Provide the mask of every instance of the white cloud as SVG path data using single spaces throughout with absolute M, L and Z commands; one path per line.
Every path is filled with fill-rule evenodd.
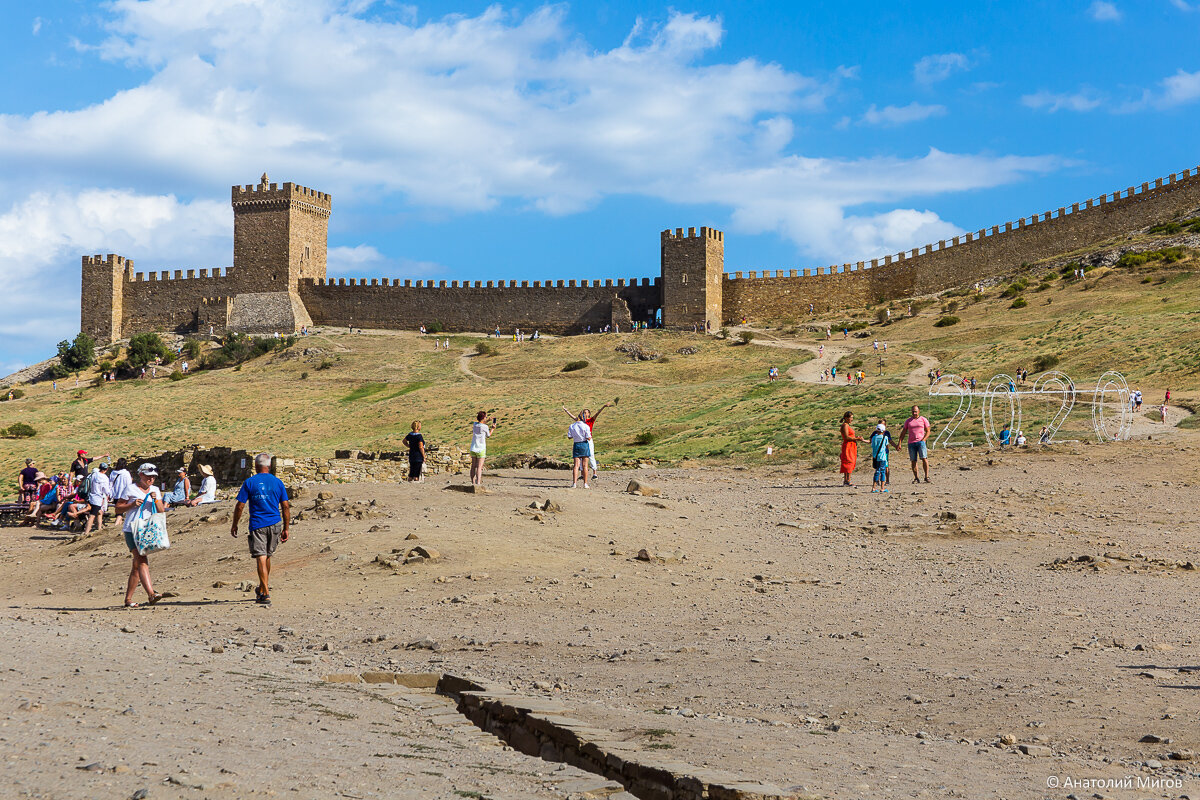
M 32 35 L 38 35 L 43 25 L 43 21 L 41 17 L 35 17 L 35 18 L 32 24 Z
M 890 105 L 880 109 L 873 103 L 864 114 L 861 120 L 863 124 L 871 125 L 894 126 L 920 121 L 945 114 L 947 109 L 941 105 L 927 105 L 913 102 L 905 106 L 894 106 Z
M 1085 88 L 1077 92 L 1068 94 L 1064 93 L 1054 93 L 1043 90 L 1034 94 L 1026 95 L 1021 98 L 1022 105 L 1034 109 L 1043 109 L 1052 113 L 1061 110 L 1081 112 L 1094 110 L 1101 105 L 1102 99 L 1098 92 Z
M 547 6 L 525 16 L 494 5 L 477 16 L 456 15 L 422 21 L 412 9 L 383 18 L 370 13 L 368 0 L 112 0 L 109 38 L 87 46 L 94 56 L 122 62 L 149 76 L 91 107 L 0 116 L 0 190 L 21 200 L 6 219 L 47 203 L 66 203 L 65 217 L 49 216 L 30 246 L 64 283 L 28 316 L 55 320 L 51 342 L 77 327 L 74 306 L 78 253 L 110 249 L 137 258 L 139 267 L 176 253 L 197 252 L 194 267 L 228 264 L 228 245 L 198 253 L 190 220 L 205 219 L 203 240 L 227 242 L 231 214 L 226 200 L 229 183 L 254 181 L 262 172 L 332 192 L 343 209 L 400 194 L 410 210 L 480 211 L 505 202 L 552 214 L 571 214 L 616 194 L 727 208 L 736 231 L 771 231 L 792 240 L 807 259 L 855 259 L 921 243 L 954 227 L 930 212 L 907 209 L 862 215 L 856 207 L 994 186 L 1058 167 L 1056 159 L 930 153 L 910 158 L 827 159 L 798 155 L 794 130 L 822 114 L 841 82 L 856 79 L 858 67 L 840 67 L 827 76 L 808 76 L 751 58 L 724 62 L 717 53 L 725 34 L 719 18 L 673 12 L 660 23 L 639 21 L 622 44 L 604 51 L 590 45 L 568 25 L 565 6 Z M 145 206 L 136 194 L 113 193 L 110 217 L 87 225 L 83 191 L 33 195 L 29 186 L 163 186 L 214 200 L 182 203 L 167 197 Z M 331 269 L 442 269 L 435 264 L 395 262 L 369 247 L 332 249 Z M 862 123 L 894 126 L 946 113 L 944 106 L 871 106 Z M 9 259 L 0 276 L 20 275 L 21 266 Z
M 80 256 L 98 253 L 139 253 L 134 267 L 140 271 L 173 268 L 210 267 L 229 263 L 231 210 L 225 205 L 207 200 L 181 204 L 174 196 L 145 196 L 126 191 L 89 190 L 80 192 L 37 192 L 0 213 L 0 241 L 6 245 L 0 255 L 0 284 L 4 285 L 6 308 L 21 310 L 0 317 L 0 336 L 4 337 L 8 357 L 18 352 L 32 363 L 53 354 L 53 343 L 74 336 L 79 329 Z
M 1194 10 L 1192 6 L 1184 0 L 1170 0 L 1173 6 L 1179 10 L 1187 12 Z
M 1122 14 L 1115 4 L 1106 0 L 1094 0 L 1088 12 L 1093 19 L 1099 21 L 1118 21 L 1122 18 Z
M 431 275 L 445 272 L 446 268 L 436 262 L 389 258 L 372 245 L 360 244 L 352 247 L 346 246 L 330 247 L 327 254 L 327 271 L 330 277 L 358 277 L 366 273 L 380 274 L 386 272 L 396 273 L 387 277 L 407 277 Z
M 1180 105 L 1192 102 L 1200 98 L 1200 71 L 1189 73 L 1181 69 L 1175 75 L 1167 77 L 1160 83 L 1161 91 L 1157 98 L 1157 104 L 1161 107 L 1168 107 Z
M 921 84 L 928 85 L 942 81 L 950 77 L 955 72 L 969 70 L 970 62 L 966 55 L 959 53 L 945 53 L 926 56 L 915 63 L 913 71 L 916 82 Z

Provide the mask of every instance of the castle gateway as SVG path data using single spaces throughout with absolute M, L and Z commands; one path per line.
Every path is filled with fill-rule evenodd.
M 753 320 L 802 317 L 811 305 L 818 311 L 858 306 L 945 289 L 993 277 L 1020 266 L 1181 216 L 1200 208 L 1200 168 L 1196 168 L 1020 220 L 871 261 L 817 269 L 724 274 L 724 233 L 709 227 L 668 230 L 661 232 L 660 273 L 655 279 L 439 282 L 392 279 L 327 279 L 326 268 L 328 219 L 333 207 L 330 195 L 291 183 L 273 184 L 264 173 L 258 185 L 233 186 L 234 251 L 232 268 L 135 273 L 133 260 L 116 255 L 82 257 L 81 329 L 103 344 L 143 331 L 281 333 L 313 325 L 406 329 L 437 323 L 450 332 L 521 328 L 564 334 L 658 320 L 670 328 L 714 330 L 743 317 Z

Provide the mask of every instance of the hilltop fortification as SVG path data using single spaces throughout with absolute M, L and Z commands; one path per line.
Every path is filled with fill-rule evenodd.
M 284 333 L 312 324 L 410 329 L 438 322 L 445 330 L 489 330 L 496 325 L 566 333 L 659 320 L 668 327 L 715 329 L 732 320 L 801 316 L 811 304 L 817 311 L 858 306 L 940 290 L 993 277 L 1026 263 L 1085 247 L 1200 208 L 1200 167 L 1074 204 L 883 258 L 815 269 L 724 273 L 724 232 L 708 227 L 668 230 L 661 233 L 660 274 L 652 279 L 461 282 L 326 278 L 327 228 L 332 206 L 331 195 L 291 183 L 273 184 L 264 173 L 259 184 L 231 187 L 235 222 L 233 267 L 136 273 L 133 260 L 115 254 L 82 258 L 81 329 L 104 343 L 149 330 Z

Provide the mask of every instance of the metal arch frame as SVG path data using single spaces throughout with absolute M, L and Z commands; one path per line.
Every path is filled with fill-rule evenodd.
M 1130 393 L 1127 381 L 1121 372 L 1110 370 L 1101 375 L 1097 382 L 1093 395 L 1092 408 L 1093 428 L 1098 442 L 1122 441 L 1129 438 L 1133 420 L 1133 413 L 1128 401 Z M 1120 411 L 1119 423 L 1115 432 L 1111 432 L 1105 409 L 1105 397 L 1113 393 L 1118 395 Z
M 1022 415 L 1020 393 L 1008 388 L 1015 385 L 1015 380 L 1012 376 L 1002 373 L 992 376 L 984 392 L 981 417 L 985 436 L 990 447 L 997 447 L 999 443 L 994 417 L 994 404 L 997 397 L 1006 397 L 1009 401 L 1009 427 L 1011 432 L 1020 430 Z M 999 384 L 1005 388 L 1001 391 L 994 388 Z
M 1032 394 L 1063 394 L 1063 403 L 1047 425 L 1048 431 L 1047 444 L 1052 443 L 1057 432 L 1072 411 L 1077 397 L 1074 383 L 1071 378 L 1064 373 L 1056 370 L 1044 373 L 1036 379 Z
M 959 427 L 969 414 L 973 403 L 973 395 L 969 390 L 965 390 L 961 384 L 962 377 L 957 375 L 945 375 L 930 385 L 929 396 L 948 396 L 952 393 L 946 393 L 935 390 L 948 386 L 952 386 L 960 398 L 959 406 L 951 418 L 934 439 L 932 446 L 935 450 L 939 445 L 944 448 L 949 447 L 949 443 Z M 946 384 L 941 383 L 946 380 Z

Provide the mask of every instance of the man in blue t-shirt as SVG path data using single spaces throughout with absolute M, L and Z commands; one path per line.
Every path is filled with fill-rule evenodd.
M 271 454 L 263 453 L 255 457 L 255 474 L 244 482 L 237 496 L 232 520 L 231 535 L 237 538 L 239 522 L 244 508 L 249 503 L 249 545 L 251 556 L 255 559 L 261 586 L 256 588 L 256 600 L 259 604 L 270 605 L 269 587 L 268 583 L 271 565 L 271 557 L 280 543 L 288 541 L 290 524 L 290 511 L 286 487 L 279 479 L 270 473 L 272 458 Z

